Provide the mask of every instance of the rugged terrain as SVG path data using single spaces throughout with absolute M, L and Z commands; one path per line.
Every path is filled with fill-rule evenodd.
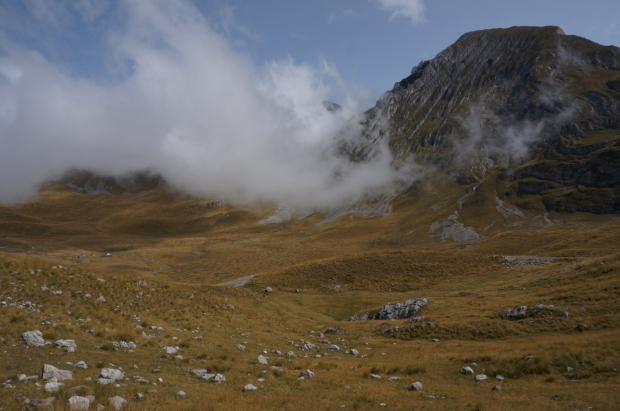
M 421 174 L 417 181 L 331 212 L 301 212 L 275 204 L 239 206 L 220 198 L 196 198 L 177 191 L 157 177 L 106 178 L 79 171 L 41 187 L 37 196 L 20 205 L 0 205 L 0 382 L 0 409 L 42 408 L 47 397 L 52 409 L 67 409 L 71 396 L 91 397 L 87 406 L 113 409 L 109 399 L 118 396 L 127 401 L 123 409 L 183 410 L 196 409 L 387 409 L 556 410 L 615 409 L 620 401 L 620 224 L 618 213 L 618 50 L 564 34 L 556 26 L 470 32 L 432 60 L 419 64 L 369 111 L 364 135 L 340 144 L 352 161 L 364 161 L 383 140 L 392 150 L 396 166 L 415 163 Z M 48 393 L 42 370 L 46 363 L 73 374 Z M 28 344 L 19 338 L 28 331 L 41 331 L 42 344 Z M 125 374 L 107 385 L 97 381 L 100 375 Z M 77 350 L 63 348 L 67 340 L 74 340 Z M 250 383 L 258 389 L 242 391 Z

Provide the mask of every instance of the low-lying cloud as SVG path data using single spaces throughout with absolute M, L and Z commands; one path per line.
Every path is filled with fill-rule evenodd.
M 126 25 L 107 35 L 116 59 L 107 62 L 111 68 L 126 67 L 122 81 L 110 82 L 73 77 L 64 67 L 57 67 L 37 52 L 0 37 L 0 202 L 13 202 L 35 193 L 39 184 L 74 168 L 85 169 L 104 175 L 120 175 L 145 169 L 157 171 L 172 185 L 195 195 L 218 196 L 234 201 L 274 201 L 300 207 L 328 208 L 359 198 L 364 192 L 386 185 L 396 177 L 386 149 L 366 164 L 353 164 L 333 152 L 333 138 L 345 124 L 353 124 L 364 108 L 364 104 L 346 96 L 339 111 L 327 111 L 322 103 L 334 93 L 329 84 L 339 83 L 335 69 L 325 62 L 314 67 L 289 60 L 269 62 L 257 67 L 251 59 L 233 49 L 225 38 L 211 29 L 203 15 L 189 2 L 130 2 L 125 7 Z

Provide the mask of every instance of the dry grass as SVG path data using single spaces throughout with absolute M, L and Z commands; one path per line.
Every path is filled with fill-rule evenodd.
M 444 217 L 428 209 L 437 200 L 414 190 L 394 200 L 392 216 L 367 220 L 345 218 L 317 227 L 318 216 L 279 226 L 256 226 L 255 221 L 269 215 L 270 208 L 235 210 L 231 205 L 200 210 L 200 201 L 167 192 L 162 188 L 143 196 L 87 196 L 54 185 L 42 192 L 39 201 L 1 210 L 0 301 L 37 304 L 34 309 L 0 308 L 0 382 L 10 381 L 18 388 L 1 388 L 0 407 L 17 410 L 17 392 L 30 399 L 49 396 L 33 383 L 16 384 L 16 374 L 37 375 L 45 362 L 74 372 L 74 378 L 57 396 L 56 409 L 64 409 L 71 387 L 85 385 L 84 392 L 106 404 L 107 398 L 118 394 L 129 401 L 128 409 L 204 410 L 283 409 L 376 409 L 383 403 L 396 410 L 438 409 L 529 410 L 535 403 L 537 409 L 614 409 L 620 401 L 618 373 L 620 366 L 620 260 L 617 222 L 608 217 L 562 216 L 568 223 L 552 227 L 499 228 L 484 239 L 470 243 L 440 242 L 427 236 L 428 224 Z M 423 326 L 402 320 L 383 322 L 347 322 L 352 314 L 420 296 L 430 301 L 420 314 L 437 326 Z M 547 315 L 508 321 L 497 314 L 504 309 L 540 303 L 569 308 L 570 318 Z M 55 348 L 27 348 L 17 340 L 22 332 L 37 328 L 47 340 L 74 339 L 79 347 L 75 354 Z M 513 267 L 492 253 L 589 257 Z M 128 378 L 119 388 L 83 381 L 111 364 L 122 367 Z M 504 375 L 501 392 L 491 391 L 493 378 L 481 383 L 459 373 L 461 367 L 476 361 L 476 372 Z M 187 370 L 203 368 L 226 375 L 227 381 L 217 386 L 190 374 Z M 261 274 L 244 287 L 215 287 L 211 284 L 252 274 Z M 172 237 L 159 237 L 148 231 L 154 220 L 141 225 L 125 225 L 128 221 L 146 218 L 170 220 L 155 230 Z M 136 350 L 115 349 L 113 341 L 136 341 Z M 163 353 L 163 346 L 179 346 L 182 360 Z M 265 349 L 271 365 L 283 368 L 273 370 L 256 362 Z M 316 373 L 314 380 L 298 381 L 299 372 L 308 368 Z M 134 402 L 134 393 L 157 389 L 143 402 Z M 300 339 L 318 345 L 310 352 L 299 350 Z M 425 385 L 421 393 L 406 391 L 413 380 Z M 63 363 L 85 361 L 89 368 L 81 371 Z M 260 390 L 243 394 L 241 388 L 251 382 Z M 317 337 L 329 327 L 338 327 L 338 333 Z M 151 382 L 145 385 L 134 382 L 132 376 L 142 376 Z M 338 344 L 343 350 L 328 353 L 328 344 Z M 361 353 L 357 358 L 343 352 L 352 347 Z M 148 326 L 164 327 L 164 332 L 147 331 Z M 370 373 L 382 374 L 383 380 L 370 380 Z M 104 249 L 112 250 L 112 257 L 99 257 Z M 179 389 L 187 393 L 185 400 L 175 397 Z M 79 260 L 74 257 L 82 249 L 88 257 Z M 576 324 L 588 325 L 587 331 L 578 332 Z M 298 357 L 289 359 L 285 354 L 292 349 Z M 263 292 L 266 285 L 274 287 L 274 293 Z M 390 376 L 399 376 L 401 381 L 385 381 Z M 535 355 L 531 362 L 522 361 L 526 355 Z M 107 301 L 94 302 L 101 294 Z

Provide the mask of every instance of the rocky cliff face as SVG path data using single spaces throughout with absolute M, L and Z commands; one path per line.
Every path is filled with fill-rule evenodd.
M 518 200 L 535 195 L 548 211 L 585 211 L 597 213 L 620 213 L 620 49 L 612 46 L 606 47 L 576 36 L 567 36 L 559 27 L 515 27 L 466 33 L 431 60 L 422 62 L 385 94 L 368 113 L 361 138 L 341 143 L 341 147 L 353 160 L 361 161 L 370 156 L 382 141 L 387 141 L 396 163 L 414 162 L 428 170 L 443 170 L 460 184 L 475 186 L 490 178 L 507 180 L 506 190 L 497 194 L 524 205 L 532 202 Z

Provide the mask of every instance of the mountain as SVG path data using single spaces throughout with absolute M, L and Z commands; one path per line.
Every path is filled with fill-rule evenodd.
M 581 37 L 567 35 L 557 26 L 484 30 L 467 33 L 431 60 L 423 61 L 411 70 L 411 74 L 395 84 L 367 114 L 363 132 L 358 140 L 341 142 L 341 150 L 356 161 L 364 161 L 382 141 L 387 142 L 397 164 L 413 161 L 428 173 L 440 172 L 472 190 L 499 182 L 497 195 L 523 209 L 565 212 L 619 213 L 620 206 L 620 48 L 612 46 L 602 46 Z

